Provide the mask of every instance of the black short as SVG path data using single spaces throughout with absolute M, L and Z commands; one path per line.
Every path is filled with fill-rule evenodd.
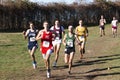
M 28 50 L 32 50 L 33 47 L 38 48 L 38 44 L 36 43 L 28 43 Z
M 100 27 L 103 31 L 105 28 L 104 26 L 100 26 Z
M 73 47 L 66 47 L 65 50 L 65 54 L 70 54 L 71 52 L 75 52 L 75 48 Z

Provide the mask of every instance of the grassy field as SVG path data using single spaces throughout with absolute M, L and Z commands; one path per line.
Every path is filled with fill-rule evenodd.
M 64 68 L 64 51 L 63 52 L 64 49 L 63 44 L 60 52 L 60 57 L 58 63 L 58 68 L 54 70 L 52 67 L 52 78 L 49 80 L 120 80 L 120 29 L 118 29 L 118 36 L 115 38 L 112 37 L 111 31 L 111 27 L 110 25 L 106 25 L 106 35 L 102 37 L 99 37 L 99 28 L 97 27 L 90 27 L 88 28 L 89 32 L 89 36 L 87 40 L 86 49 L 86 54 L 83 56 L 85 57 L 83 61 L 82 62 L 78 62 L 79 58 L 79 53 L 76 45 L 76 52 L 73 63 L 72 74 L 70 75 L 67 74 L 67 68 Z M 35 53 L 38 65 L 38 67 L 35 71 L 32 67 L 32 63 L 29 55 L 27 49 L 27 40 L 24 40 L 22 34 L 20 33 L 0 33 L 0 80 L 46 80 L 46 72 L 41 54 L 39 51 L 39 49 L 37 49 L 36 53 Z M 51 59 L 51 63 L 53 63 L 54 54 L 52 54 Z M 108 67 L 110 67 L 110 70 L 108 70 Z

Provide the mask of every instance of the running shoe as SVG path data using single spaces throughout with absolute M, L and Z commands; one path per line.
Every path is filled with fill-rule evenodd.
M 53 65 L 53 67 L 56 67 L 56 62 L 54 62 Z
M 69 70 L 68 72 L 69 76 L 71 73 Z
M 33 68 L 36 69 L 37 67 L 37 63 L 35 62 L 33 62 Z
M 51 77 L 50 70 L 47 70 L 47 78 L 50 78 Z

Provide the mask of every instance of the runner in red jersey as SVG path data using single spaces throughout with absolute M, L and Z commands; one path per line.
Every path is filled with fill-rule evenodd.
M 46 54 L 49 49 L 53 50 L 52 41 L 52 37 L 53 37 L 51 32 L 47 31 L 49 32 L 47 32 L 43 30 L 42 33 L 43 36 L 41 38 L 41 46 L 40 44 L 41 48 L 42 54 Z
M 44 29 L 40 31 L 39 32 L 36 38 L 36 40 L 40 40 L 39 39 L 41 40 L 40 46 L 40 50 L 42 53 L 45 64 L 47 71 L 47 78 L 50 78 L 51 74 L 50 73 L 50 56 L 53 52 L 53 48 L 52 41 L 54 39 L 54 35 L 52 33 L 49 29 L 48 24 L 49 23 L 45 21 L 43 24 Z

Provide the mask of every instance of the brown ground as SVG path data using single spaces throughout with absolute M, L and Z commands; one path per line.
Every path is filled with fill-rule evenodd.
M 77 48 L 76 51 L 73 62 L 73 66 L 71 71 L 71 75 L 68 75 L 67 70 L 69 69 L 65 67 L 64 60 L 64 53 L 63 51 L 64 47 L 62 46 L 60 53 L 58 64 L 58 67 L 56 68 L 52 68 L 51 66 L 51 73 L 52 75 L 50 79 L 47 79 L 46 76 L 46 69 L 42 66 L 40 66 L 44 64 L 41 56 L 39 60 L 41 60 L 39 64 L 38 63 L 38 68 L 35 70 L 32 69 L 32 65 L 30 69 L 30 67 L 26 67 L 25 69 L 18 72 L 17 72 L 13 70 L 13 72 L 6 71 L 5 73 L 0 73 L 1 75 L 3 74 L 7 74 L 2 76 L 7 78 L 3 80 L 120 80 L 120 71 L 117 70 L 120 70 L 120 62 L 117 61 L 120 59 L 119 47 L 120 47 L 119 39 L 120 37 L 114 38 L 109 34 L 105 36 L 100 38 L 96 33 L 96 31 L 94 35 L 93 29 L 94 28 L 90 29 L 90 30 L 93 35 L 89 36 L 88 39 L 86 46 L 86 53 L 84 54 L 84 58 L 83 60 L 79 62 L 79 53 Z M 54 54 L 52 54 L 51 59 L 51 64 L 52 66 Z M 108 70 L 108 67 L 110 67 L 110 70 Z M 114 63 L 116 64 L 113 64 Z
M 24 72 L 27 73 L 23 78 L 25 80 L 120 80 L 120 76 L 119 78 L 120 72 L 114 71 L 114 69 L 119 68 L 120 68 L 120 66 L 112 66 L 110 62 L 111 60 L 115 60 L 120 59 L 120 54 L 116 53 L 114 54 L 111 52 L 109 51 L 114 47 L 112 46 L 117 45 L 118 42 L 114 42 L 108 37 L 110 37 L 109 35 L 106 37 L 98 38 L 100 37 L 95 38 L 96 44 L 91 40 L 88 40 L 86 48 L 86 52 L 82 61 L 79 61 L 79 53 L 77 49 L 76 52 L 74 59 L 73 64 L 71 75 L 67 75 L 69 74 L 67 72 L 68 68 L 66 68 L 63 60 L 64 55 L 62 54 L 64 53 L 59 53 L 61 54 L 60 57 L 62 59 L 59 59 L 58 66 L 57 68 L 52 68 L 51 71 L 52 75 L 50 79 L 47 79 L 46 76 L 46 71 L 44 67 L 42 66 L 38 66 L 38 69 L 34 71 L 29 69 Z M 53 63 L 53 55 L 51 58 L 51 63 Z M 104 46 L 105 43 L 108 46 Z M 110 67 L 110 70 L 108 70 L 108 67 Z M 102 39 L 106 39 L 105 41 Z M 60 51 L 62 52 L 62 50 Z

